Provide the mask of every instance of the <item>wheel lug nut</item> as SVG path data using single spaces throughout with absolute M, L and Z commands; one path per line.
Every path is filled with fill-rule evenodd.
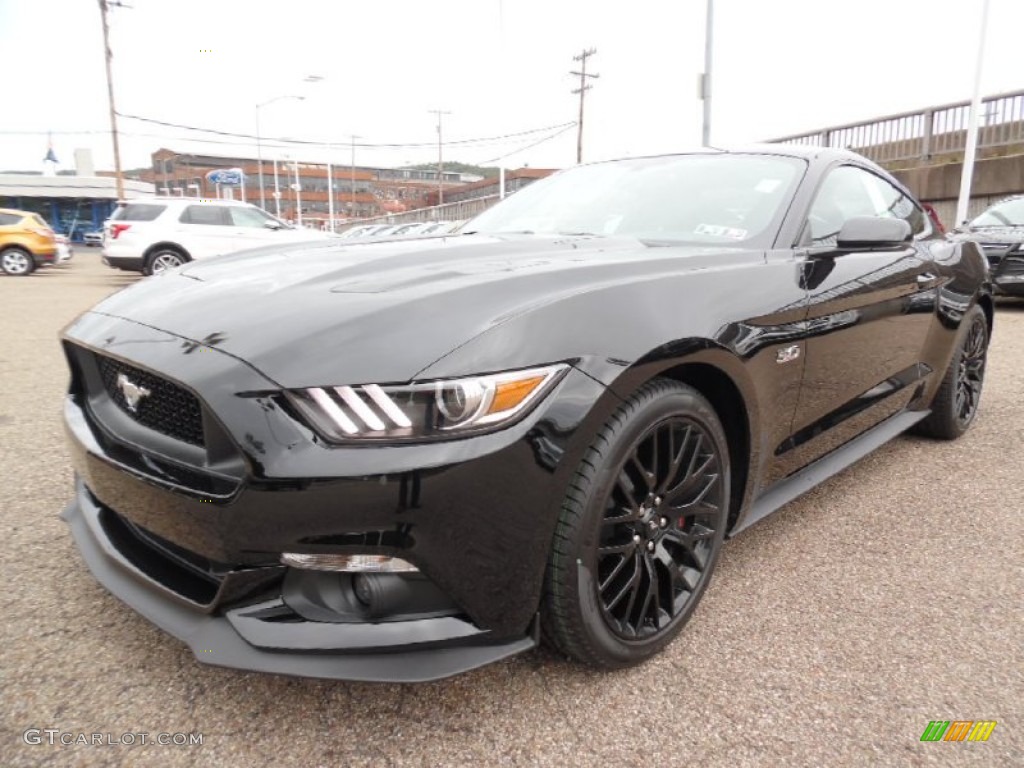
M 654 500 L 654 505 L 659 507 L 662 502 L 662 501 L 661 497 L 655 497 Z
M 665 528 L 667 527 L 669 522 L 667 518 L 665 517 L 661 517 L 659 521 L 660 526 L 661 528 Z
M 655 542 L 653 541 L 648 541 L 647 544 L 647 549 L 652 552 L 655 548 Z
M 641 536 L 638 534 L 634 534 L 633 539 L 634 543 L 639 543 L 641 540 Z

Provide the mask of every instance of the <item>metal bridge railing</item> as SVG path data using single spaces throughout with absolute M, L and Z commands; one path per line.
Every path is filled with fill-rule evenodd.
M 852 149 L 879 163 L 889 163 L 907 160 L 917 160 L 963 153 L 965 149 L 970 103 L 965 101 L 815 131 L 771 140 L 779 143 Z M 1024 91 L 1016 91 L 983 98 L 979 130 L 979 148 L 991 148 L 1024 143 Z
M 356 225 L 380 223 L 394 224 L 415 222 L 454 221 L 472 218 L 498 202 L 499 195 L 495 194 L 478 198 L 408 211 L 403 213 L 387 214 L 355 220 L 351 220 L 338 227 L 338 232 Z

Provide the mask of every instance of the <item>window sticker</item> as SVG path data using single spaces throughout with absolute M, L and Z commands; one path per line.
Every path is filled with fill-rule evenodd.
M 696 234 L 722 237 L 737 240 L 741 240 L 746 238 L 749 233 L 745 229 L 701 223 L 694 230 Z

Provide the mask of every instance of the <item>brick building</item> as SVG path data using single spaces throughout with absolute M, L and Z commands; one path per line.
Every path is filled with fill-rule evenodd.
M 426 206 L 437 194 L 437 170 L 394 169 L 366 167 L 331 166 L 336 221 L 370 217 L 388 213 L 398 213 Z M 248 202 L 260 205 L 260 165 L 255 158 L 180 153 L 164 148 L 152 153 L 152 172 L 140 174 L 140 179 L 154 183 L 158 194 L 204 197 L 217 197 L 218 189 L 205 178 L 209 171 L 239 167 L 245 174 L 244 196 Z M 300 206 L 304 222 L 319 221 L 326 224 L 329 209 L 327 166 L 323 163 L 262 159 L 263 199 L 267 210 L 289 220 L 296 220 Z M 454 172 L 444 172 L 442 182 L 447 187 L 478 179 Z M 241 188 L 219 190 L 237 199 L 243 198 Z

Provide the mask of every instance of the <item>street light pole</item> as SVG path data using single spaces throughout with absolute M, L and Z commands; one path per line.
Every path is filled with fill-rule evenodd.
M 278 170 L 278 162 L 276 156 L 273 160 L 274 195 L 275 201 L 275 211 L 276 217 L 280 219 L 281 215 L 280 202 L 280 194 Z
M 983 0 L 975 72 L 974 90 L 972 97 L 958 200 L 955 226 L 960 226 L 967 221 L 975 161 L 981 106 L 981 82 L 989 8 L 989 0 Z
M 438 206 L 443 205 L 443 168 L 442 115 L 452 114 L 448 111 L 438 110 L 428 110 L 437 115 L 438 151 L 438 190 L 439 194 L 438 201 Z
M 354 214 L 356 209 L 355 175 L 356 171 L 355 166 L 355 140 L 363 137 L 353 134 L 349 134 L 351 151 L 350 162 L 350 180 L 351 186 L 350 191 L 351 197 L 350 218 L 355 218 Z
M 296 216 L 297 224 L 301 229 L 302 225 L 301 192 L 301 186 L 299 172 L 299 163 L 294 161 L 295 181 L 294 187 L 296 194 Z
M 712 53 L 713 31 L 713 0 L 707 0 L 706 13 L 705 56 L 705 63 L 704 72 L 701 79 L 701 95 L 703 106 L 702 145 L 706 147 L 710 145 L 711 109 L 712 87 Z
M 304 100 L 305 96 L 290 94 L 281 95 L 255 105 L 256 125 L 256 139 L 258 170 L 258 175 L 260 190 L 260 205 L 263 210 L 266 210 L 265 197 L 265 192 L 263 184 L 263 171 L 261 145 L 260 114 L 260 109 L 273 103 L 285 99 L 295 99 L 300 101 Z
M 328 193 L 328 203 L 329 225 L 330 231 L 333 233 L 335 229 L 334 218 L 334 213 L 335 209 L 334 204 L 333 175 L 332 165 L 329 158 L 326 165 L 327 169 Z M 332 151 L 332 145 L 328 143 L 328 153 Z

